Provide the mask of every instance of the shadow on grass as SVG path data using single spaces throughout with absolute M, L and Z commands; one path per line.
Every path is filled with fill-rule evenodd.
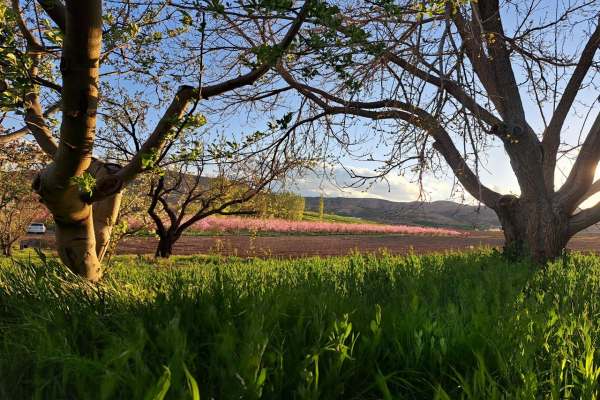
M 384 254 L 290 260 L 249 260 L 181 256 L 159 266 L 142 257 L 117 257 L 106 279 L 99 286 L 82 282 L 53 260 L 5 263 L 0 272 L 0 398 L 58 398 L 99 399 L 193 398 L 195 384 L 202 398 L 230 399 L 234 398 L 299 399 L 485 398 L 586 397 L 597 393 L 598 356 L 596 346 L 600 331 L 593 318 L 599 311 L 600 263 L 597 257 L 574 254 L 542 270 L 523 263 L 511 263 L 489 249 L 466 253 L 398 257 Z

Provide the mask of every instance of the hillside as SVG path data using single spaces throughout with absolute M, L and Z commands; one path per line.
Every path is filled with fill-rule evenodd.
M 394 202 L 380 199 L 368 198 L 346 198 L 337 197 L 333 198 L 325 198 L 325 212 L 338 215 L 359 218 L 389 224 L 400 224 L 445 227 L 452 227 L 466 229 L 487 229 L 499 227 L 499 222 L 494 212 L 490 209 L 483 206 L 479 207 L 460 204 L 449 201 L 421 202 Z M 306 211 L 319 211 L 319 197 L 306 197 Z

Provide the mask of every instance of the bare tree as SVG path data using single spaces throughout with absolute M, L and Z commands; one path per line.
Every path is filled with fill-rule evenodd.
M 583 211 L 579 206 L 600 188 L 594 177 L 600 157 L 600 115 L 590 125 L 579 115 L 597 112 L 595 79 L 598 69 L 597 53 L 600 42 L 599 7 L 594 0 L 552 4 L 552 12 L 548 12 L 547 2 L 479 0 L 466 1 L 425 2 L 421 6 L 411 1 L 396 3 L 368 2 L 339 5 L 339 12 L 331 16 L 332 23 L 314 28 L 302 47 L 297 49 L 293 62 L 281 59 L 277 68 L 284 81 L 301 95 L 301 110 L 306 116 L 320 122 L 322 129 L 342 147 L 359 159 L 380 162 L 381 167 L 372 177 L 355 176 L 360 179 L 383 177 L 392 170 L 411 171 L 420 179 L 429 171 L 449 167 L 460 184 L 470 195 L 496 212 L 504 229 L 506 247 L 541 261 L 558 256 L 573 235 L 600 220 L 600 203 Z M 496 143 L 502 144 L 520 188 L 520 195 L 501 194 L 487 186 L 479 178 L 487 150 Z M 570 156 L 575 159 L 561 187 L 556 187 L 557 161 Z M 373 139 L 387 150 L 374 154 L 357 153 L 352 146 Z M 566 124 L 569 117 L 575 118 L 582 131 L 579 136 L 569 133 Z M 370 121 L 371 131 L 356 128 L 357 120 Z M 540 128 L 530 122 L 537 111 Z
M 179 163 L 176 168 L 170 168 L 157 177 L 151 186 L 148 195 L 152 198 L 148 211 L 155 224 L 159 241 L 156 252 L 156 257 L 169 257 L 172 253 L 174 245 L 184 232 L 203 219 L 215 215 L 248 215 L 257 213 L 250 205 L 244 205 L 254 198 L 278 178 L 284 176 L 288 169 L 293 167 L 293 163 L 280 163 L 275 160 L 264 161 L 265 154 L 261 154 L 263 162 L 254 158 L 250 160 L 229 160 L 218 164 L 202 161 Z
M 311 2 L 282 8 L 252 4 L 242 8 L 226 6 L 218 2 L 181 1 L 176 4 L 148 1 L 132 2 L 124 0 L 115 2 L 67 0 L 41 0 L 30 2 L 11 1 L 9 8 L 4 1 L 1 6 L 8 19 L 1 32 L 10 45 L 2 48 L 3 85 L 10 96 L 0 98 L 3 108 L 24 114 L 25 127 L 52 160 L 34 182 L 34 188 L 55 219 L 57 249 L 61 259 L 72 271 L 93 281 L 101 278 L 101 264 L 119 208 L 122 188 L 148 167 L 148 160 L 160 160 L 169 151 L 169 144 L 194 112 L 200 102 L 255 83 L 269 72 L 272 66 L 292 44 L 311 8 Z M 151 131 L 144 142 L 135 142 L 135 151 L 125 165 L 103 162 L 103 154 L 94 156 L 98 112 L 107 102 L 118 103 L 119 90 L 141 90 L 147 97 L 151 91 L 157 109 L 163 109 L 161 118 L 153 118 Z M 237 18 L 241 27 L 262 18 L 273 21 L 273 32 L 253 46 L 235 47 L 236 37 L 245 32 L 223 30 L 223 21 Z M 45 116 L 58 101 L 61 112 L 58 134 L 54 135 L 52 122 Z M 206 37 L 213 38 L 211 43 L 203 43 Z
M 121 195 L 121 201 L 117 218 L 112 230 L 110 239 L 107 244 L 108 248 L 107 253 L 108 256 L 114 255 L 120 242 L 125 238 L 134 236 L 142 233 L 152 228 L 152 222 L 147 212 L 149 200 L 144 194 L 148 189 L 151 179 L 149 174 L 140 174 L 128 185 L 123 188 Z

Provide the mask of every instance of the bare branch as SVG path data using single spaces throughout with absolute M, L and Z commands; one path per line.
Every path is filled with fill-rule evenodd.
M 459 12 L 455 13 L 453 19 L 458 29 L 467 50 L 467 54 L 477 74 L 504 120 L 509 123 L 522 125 L 525 131 L 527 126 L 524 110 L 511 63 L 510 56 L 506 46 L 504 29 L 501 20 L 498 0 L 482 0 L 471 5 L 472 13 L 472 20 L 467 22 Z M 485 48 L 489 53 L 489 58 L 486 54 Z
M 326 115 L 346 114 L 359 116 L 375 120 L 388 119 L 399 119 L 407 122 L 424 130 L 435 139 L 434 147 L 444 158 L 466 190 L 475 198 L 490 207 L 495 208 L 500 198 L 499 194 L 484 186 L 469 167 L 454 145 L 449 135 L 432 115 L 420 108 L 395 100 L 387 100 L 371 102 L 359 102 L 340 99 L 319 89 L 297 82 L 285 68 L 280 63 L 278 70 L 286 82 L 320 106 Z M 324 96 L 328 100 L 341 104 L 341 106 L 333 106 L 318 97 L 317 94 Z
M 43 8 L 46 13 L 59 28 L 64 32 L 66 31 L 66 8 L 61 0 L 37 0 L 38 4 Z
M 25 127 L 19 129 L 12 132 L 0 135 L 0 145 L 4 145 L 11 142 L 19 139 L 23 137 L 29 133 L 29 129 Z
M 387 53 L 386 57 L 395 64 L 417 77 L 446 91 L 476 116 L 492 126 L 499 125 L 502 121 L 486 109 L 480 105 L 470 96 L 465 92 L 457 82 L 447 79 L 437 77 L 427 72 L 422 70 L 393 53 Z
M 599 222 L 600 222 L 600 202 L 590 208 L 585 209 L 574 215 L 569 219 L 569 235 L 573 235 Z
M 159 152 L 165 144 L 167 135 L 178 123 L 188 105 L 194 98 L 201 99 L 207 99 L 241 87 L 253 84 L 272 67 L 268 64 L 264 64 L 255 68 L 248 73 L 226 81 L 213 85 L 200 88 L 194 88 L 190 86 L 182 86 L 152 133 L 132 160 L 117 174 L 124 182 L 128 182 L 142 171 L 142 158 L 153 152 Z M 308 13 L 311 0 L 307 0 L 304 4 L 297 17 L 293 22 L 282 41 L 277 45 L 282 54 L 290 45 L 298 33 Z
M 556 157 L 560 143 L 561 131 L 565 120 L 572 106 L 576 96 L 579 92 L 581 85 L 591 66 L 596 53 L 600 44 L 600 22 L 586 43 L 578 63 L 568 83 L 557 107 L 547 128 L 545 129 L 542 141 L 545 155 L 544 162 L 544 168 L 545 178 L 547 183 L 551 183 L 553 188 L 554 174 L 556 163 Z
M 557 198 L 561 204 L 570 215 L 582 201 L 582 199 L 590 189 L 593 183 L 597 165 L 600 160 L 600 113 L 593 124 L 581 148 L 576 160 L 566 181 L 557 193 Z

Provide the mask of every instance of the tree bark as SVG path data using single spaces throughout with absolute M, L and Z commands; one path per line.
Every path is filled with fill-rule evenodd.
M 158 258 L 163 258 L 167 259 L 172 255 L 173 251 L 173 247 L 175 243 L 179 237 L 169 232 L 165 235 L 160 236 L 159 242 L 156 249 L 155 256 Z
M 117 164 L 105 163 L 95 160 L 90 169 L 91 174 L 95 177 L 98 183 L 95 189 L 95 193 L 115 193 L 107 197 L 103 197 L 103 199 L 93 203 L 93 215 L 94 229 L 96 240 L 96 251 L 99 262 L 102 262 L 110 246 L 113 228 L 117 221 L 121 204 L 122 196 L 122 185 L 120 180 L 110 180 L 120 171 L 121 167 Z M 101 185 L 103 181 L 106 185 Z
M 94 226 L 96 238 L 96 251 L 99 262 L 102 262 L 110 246 L 112 233 L 118 217 L 122 198 L 122 193 L 120 192 L 108 198 L 94 204 L 93 209 L 94 215 Z
M 560 256 L 571 236 L 569 232 L 568 215 L 548 200 L 539 197 L 534 199 L 520 198 L 510 195 L 506 195 L 501 198 L 495 210 L 500 220 L 504 233 L 505 238 L 504 253 L 511 258 L 530 257 L 534 262 L 542 263 Z
M 11 257 L 12 255 L 12 245 L 10 244 L 8 245 L 3 245 L 2 248 L 2 254 L 7 257 Z
M 82 195 L 72 178 L 82 176 L 89 168 L 92 163 L 92 145 L 95 137 L 99 63 L 102 34 L 102 2 L 98 0 L 82 2 L 70 0 L 66 2 L 66 29 L 61 62 L 61 71 L 63 79 L 62 96 L 62 106 L 63 116 L 60 131 L 60 141 L 52 163 L 48 165 L 34 183 L 34 188 L 53 215 L 56 225 L 56 243 L 59 256 L 66 266 L 75 273 L 91 281 L 98 281 L 101 276 L 100 262 L 96 250 L 96 240 L 92 205 Z
M 59 256 L 66 266 L 75 273 L 91 281 L 95 282 L 99 281 L 102 276 L 101 265 L 96 252 L 96 244 L 92 209 L 89 207 L 90 211 L 88 216 L 81 220 L 77 221 L 61 221 L 55 218 L 56 226 L 56 244 Z

